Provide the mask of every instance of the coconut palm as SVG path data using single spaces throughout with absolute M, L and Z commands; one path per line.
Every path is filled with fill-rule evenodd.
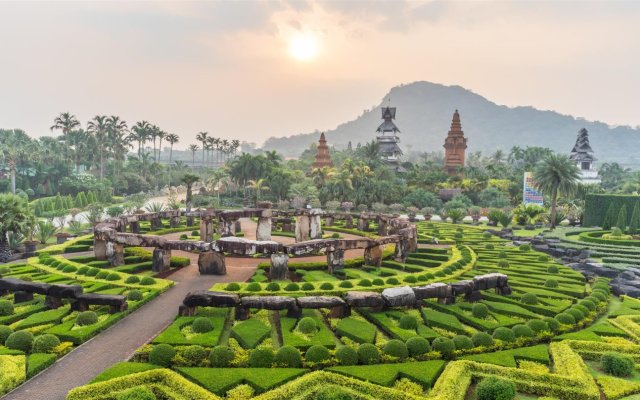
M 151 125 L 146 121 L 140 121 L 135 124 L 132 128 L 131 139 L 133 141 L 138 141 L 138 156 L 140 157 L 142 153 L 142 148 L 146 142 L 150 137 L 151 129 Z
M 246 187 L 255 191 L 256 195 L 256 201 L 260 201 L 260 195 L 262 191 L 269 191 L 270 189 L 266 184 L 266 180 L 263 178 L 261 178 L 257 180 L 249 180 Z
M 4 133 L 2 137 L 0 137 L 0 159 L 4 160 L 10 174 L 12 194 L 15 194 L 16 190 L 16 176 L 18 164 L 28 155 L 29 151 L 27 144 L 31 142 L 26 134 L 20 130 L 10 130 L 2 132 Z
M 64 112 L 54 119 L 54 124 L 50 128 L 51 131 L 58 130 L 62 130 L 62 138 L 68 144 L 67 151 L 70 153 L 72 150 L 72 146 L 77 146 L 77 142 L 69 135 L 73 130 L 80 127 L 80 123 L 75 116 L 68 112 Z M 78 167 L 77 159 L 78 153 L 77 149 L 75 149 L 76 155 L 76 167 Z
M 12 252 L 9 246 L 8 237 L 8 232 L 21 233 L 23 226 L 26 222 L 28 209 L 27 202 L 23 197 L 12 194 L 0 194 L 0 262 L 6 262 L 10 260 Z
M 218 168 L 211 173 L 207 182 L 211 189 L 211 190 L 216 191 L 218 200 L 218 204 L 220 204 L 220 192 L 222 188 L 228 184 L 228 180 L 229 176 L 222 168 Z
M 192 163 L 195 164 L 195 153 L 199 148 L 200 147 L 196 144 L 192 144 L 188 146 L 188 148 L 192 153 Z
M 186 194 L 186 212 L 190 212 L 191 210 L 192 192 L 192 185 L 199 181 L 200 178 L 196 175 L 190 174 L 186 174 L 181 178 L 181 182 L 182 182 L 186 185 L 187 189 Z
M 556 225 L 556 217 L 557 199 L 559 195 L 569 196 L 576 191 L 579 180 L 579 171 L 576 165 L 567 156 L 551 153 L 541 160 L 535 169 L 533 175 L 534 179 L 537 183 L 539 189 L 547 196 L 551 196 L 551 202 L 550 221 L 552 230 Z
M 162 142 L 165 137 L 166 139 L 167 134 L 165 131 L 159 130 L 158 129 L 157 136 L 159 139 L 158 155 L 157 160 L 159 161 L 161 157 L 162 146 Z
M 208 134 L 208 132 L 199 132 L 196 136 L 196 140 L 202 143 L 202 162 L 204 166 L 205 160 L 205 155 L 206 145 Z
M 169 142 L 170 146 L 170 151 L 169 162 L 171 165 L 172 159 L 172 154 L 173 146 L 174 144 L 179 142 L 179 136 L 176 134 L 171 133 L 166 135 L 166 140 Z
M 104 170 L 104 154 L 106 151 L 108 129 L 107 116 L 95 116 L 93 120 L 89 121 L 87 125 L 87 129 L 94 137 L 96 141 L 97 152 L 99 156 L 99 160 L 100 180 L 103 180 Z

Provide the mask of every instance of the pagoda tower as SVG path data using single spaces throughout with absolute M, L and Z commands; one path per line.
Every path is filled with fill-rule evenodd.
M 449 131 L 443 147 L 445 148 L 444 170 L 449 176 L 457 175 L 459 168 L 464 166 L 465 160 L 465 151 L 467 147 L 467 138 L 465 138 L 461 126 L 460 118 L 457 108 L 453 115 L 450 131 Z
M 393 121 L 395 119 L 396 111 L 396 107 L 381 107 L 383 121 L 376 130 L 377 134 L 376 140 L 379 145 L 380 153 L 383 160 L 397 171 L 401 171 L 403 169 L 399 164 L 399 158 L 403 153 L 398 144 L 400 141 L 398 134 L 400 131 Z
M 327 166 L 333 166 L 329 153 L 329 149 L 326 143 L 325 135 L 323 131 L 320 137 L 317 148 L 317 152 L 315 157 L 315 161 L 312 165 L 313 168 L 321 168 Z
M 582 183 L 589 184 L 593 184 L 601 182 L 596 171 L 593 166 L 593 162 L 597 160 L 593 155 L 593 150 L 590 145 L 589 140 L 588 131 L 583 127 L 578 133 L 576 141 L 569 158 L 576 163 L 577 166 L 580 171 L 581 179 Z

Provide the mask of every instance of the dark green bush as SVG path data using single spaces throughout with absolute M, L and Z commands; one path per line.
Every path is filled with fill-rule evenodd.
M 380 356 L 379 351 L 375 345 L 368 343 L 364 343 L 359 345 L 357 352 L 360 363 L 365 365 L 376 364 L 379 362 Z
M 247 285 L 246 290 L 252 292 L 257 292 L 262 290 L 262 288 L 260 284 L 256 282 L 252 282 Z
M 533 337 L 534 333 L 532 329 L 528 326 L 523 324 L 519 324 L 512 327 L 512 329 L 514 334 L 516 338 L 524 337 L 529 338 Z
M 286 345 L 279 348 L 275 356 L 275 362 L 280 366 L 292 368 L 298 368 L 302 366 L 302 357 L 299 350 L 292 346 L 286 346 Z
M 295 282 L 291 282 L 286 285 L 284 289 L 286 291 L 298 291 L 300 290 L 300 286 L 296 283 Z
M 541 320 L 531 320 L 527 322 L 527 326 L 536 334 L 543 331 L 548 331 L 550 330 L 548 325 L 545 321 Z
M 588 299 L 584 299 L 577 304 L 581 306 L 582 306 L 589 310 L 590 311 L 595 311 L 596 309 L 596 304 L 592 301 Z
M 398 279 L 394 277 L 391 277 L 386 280 L 387 285 L 388 284 L 393 285 L 398 285 L 400 283 Z
M 519 250 L 523 252 L 527 252 L 531 250 L 531 246 L 528 244 L 522 244 L 519 246 Z
M 212 366 L 220 368 L 224 367 L 228 367 L 233 360 L 235 356 L 234 351 L 229 347 L 224 345 L 220 345 L 213 348 L 210 354 L 209 359 Z
M 403 280 L 404 282 L 409 283 L 415 283 L 417 282 L 417 278 L 416 277 L 412 275 L 407 275 Z
M 585 318 L 585 317 L 584 313 L 580 310 L 574 307 L 571 308 L 565 311 L 567 313 L 574 317 L 574 318 L 576 321 L 577 322 Z
M 280 285 L 276 282 L 271 282 L 267 284 L 266 289 L 268 291 L 275 292 L 280 290 Z
M 500 259 L 502 260 L 499 260 L 497 265 L 498 265 L 499 268 L 509 268 L 510 264 L 508 260 L 504 259 Z
M 494 341 L 492 336 L 485 332 L 477 332 L 471 338 L 474 346 L 477 347 L 483 346 L 485 347 L 489 347 L 493 345 Z
M 559 270 L 558 266 L 554 265 L 550 265 L 549 267 L 548 265 L 547 272 L 549 273 L 556 274 L 560 271 Z
M 33 346 L 33 353 L 48 353 L 52 352 L 54 348 L 60 344 L 58 337 L 52 334 L 43 334 L 38 336 L 34 339 Z
M 485 249 L 489 250 L 493 250 L 495 249 L 495 245 L 490 243 L 488 244 L 486 244 Z
M 109 274 L 109 272 L 105 270 L 99 270 L 99 272 L 94 276 L 99 279 L 106 279 Z
M 77 272 L 78 275 L 86 275 L 90 268 L 89 266 L 83 266 L 79 268 Z
M 543 320 L 548 326 L 551 331 L 553 332 L 558 330 L 560 326 L 560 323 L 554 318 L 548 317 L 544 317 Z
M 546 262 L 549 261 L 549 256 L 547 255 L 539 255 L 538 257 L 538 261 L 542 262 Z
M 172 361 L 176 354 L 175 349 L 171 345 L 167 344 L 158 344 L 153 347 L 149 354 L 149 361 L 150 363 L 165 367 L 169 367 L 171 365 Z
M 359 286 L 364 287 L 368 287 L 372 286 L 372 282 L 368 279 L 363 279 L 358 282 L 358 284 Z
M 249 362 L 249 366 L 253 368 L 269 368 L 272 366 L 274 359 L 274 354 L 272 349 L 268 348 L 258 348 L 250 351 Z
M 376 286 L 380 286 L 384 285 L 384 281 L 380 278 L 374 278 L 371 282 L 372 284 Z
M 506 252 L 504 251 L 500 251 L 498 254 L 498 258 L 504 259 L 508 257 Z
M 5 346 L 10 349 L 18 350 L 22 351 L 26 353 L 31 351 L 34 339 L 33 333 L 25 330 L 20 330 L 9 335 L 5 342 Z
M 462 335 L 458 335 L 453 338 L 453 339 L 455 346 L 456 349 L 459 350 L 470 349 L 474 347 L 473 341 L 468 336 Z
M 121 277 L 118 273 L 112 272 L 111 274 L 110 272 L 106 278 L 106 280 L 111 281 L 116 281 L 121 279 Z
M 392 339 L 386 343 L 383 349 L 383 352 L 388 355 L 402 359 L 408 357 L 408 350 L 406 344 L 400 340 L 396 339 Z
M 515 340 L 515 336 L 514 332 L 510 329 L 505 327 L 499 327 L 494 330 L 493 334 L 493 338 L 505 342 L 511 342 Z
M 301 333 L 307 334 L 307 335 L 316 333 L 318 327 L 315 320 L 313 318 L 309 317 L 304 317 L 298 321 L 297 328 Z
M 411 357 L 415 357 L 423 355 L 431 351 L 431 347 L 428 341 L 424 338 L 420 336 L 415 336 L 410 338 L 406 341 L 406 345 L 408 352 Z
M 76 325 L 81 326 L 85 326 L 92 325 L 98 322 L 98 318 L 97 314 L 93 311 L 85 311 L 79 313 L 76 318 Z
M 0 300 L 0 316 L 6 316 L 13 315 L 14 313 L 14 307 L 13 303 L 9 300 Z
M 633 372 L 635 368 L 635 364 L 633 358 L 629 356 L 613 352 L 608 352 L 603 354 L 601 358 L 601 366 L 604 371 L 609 374 L 620 377 L 629 376 Z
M 62 270 L 62 272 L 68 273 L 72 273 L 77 271 L 77 268 L 75 266 L 71 265 L 66 265 Z
M 432 342 L 432 349 L 439 352 L 446 357 L 451 355 L 456 349 L 454 341 L 448 338 L 444 337 L 436 337 Z
M 150 277 L 143 277 L 140 282 L 141 285 L 146 285 L 144 286 L 152 285 L 156 283 L 155 279 Z
M 236 291 L 240 290 L 240 286 L 238 283 L 234 282 L 230 283 L 225 286 L 225 290 L 230 291 Z
M 477 318 L 485 319 L 489 314 L 489 311 L 487 306 L 481 303 L 475 303 L 472 307 L 472 315 Z
M 202 365 L 203 361 L 207 358 L 208 352 L 204 347 L 197 345 L 193 345 L 188 347 L 183 351 L 182 355 L 188 366 L 196 367 Z
M 330 358 L 330 354 L 329 350 L 325 347 L 320 345 L 314 345 L 307 350 L 305 354 L 305 361 L 315 363 L 326 361 Z
M 566 325 L 574 325 L 576 322 L 575 318 L 573 315 L 566 312 L 564 312 L 559 314 L 554 318 L 561 324 Z
M 536 295 L 532 293 L 525 293 L 521 298 L 521 302 L 524 304 L 530 305 L 534 305 L 538 304 L 538 299 Z
M 412 330 L 416 329 L 418 325 L 418 323 L 415 317 L 411 315 L 404 315 L 400 318 L 399 323 L 399 327 L 403 329 L 407 329 Z
M 477 384 L 476 391 L 477 400 L 511 400 L 515 398 L 516 394 L 515 386 L 512 382 L 495 377 L 488 377 L 483 379 Z
M 315 290 L 315 288 L 313 284 L 309 282 L 306 282 L 302 284 L 301 289 L 304 291 L 310 291 Z
M 339 287 L 344 288 L 353 288 L 353 285 L 350 281 L 346 280 L 348 281 L 344 281 L 340 282 Z
M 197 317 L 193 322 L 191 326 L 191 330 L 196 333 L 200 333 L 200 334 L 212 331 L 214 328 L 213 324 L 209 318 L 203 317 Z
M 86 273 L 87 276 L 93 277 L 97 277 L 97 273 L 98 275 L 101 271 L 99 268 L 91 267 Z
M 13 333 L 13 329 L 8 326 L 4 325 L 0 325 L 0 345 L 3 345 L 8 337 Z
M 340 365 L 356 365 L 358 362 L 358 353 L 352 348 L 347 346 L 343 346 L 336 349 L 335 355 L 337 360 Z
M 545 282 L 544 286 L 548 288 L 557 288 L 558 286 L 558 281 L 554 279 L 547 279 Z
M 325 282 L 321 284 L 320 287 L 321 290 L 333 290 L 334 288 L 333 284 L 332 284 L 328 282 Z

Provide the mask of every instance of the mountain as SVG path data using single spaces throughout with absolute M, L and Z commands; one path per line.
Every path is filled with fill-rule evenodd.
M 375 109 L 365 112 L 354 120 L 342 124 L 332 130 L 326 131 L 326 138 L 329 145 L 339 149 L 345 148 L 350 140 L 355 148 L 357 142 L 364 143 L 375 138 L 375 130 L 381 122 L 381 106 L 391 99 L 391 106 L 397 107 L 396 124 L 400 130 L 401 146 L 405 151 L 441 151 L 455 109 L 459 109 L 463 129 L 468 140 L 468 151 L 480 151 L 488 155 L 499 149 L 508 152 L 512 146 L 539 146 L 548 147 L 558 152 L 569 153 L 575 142 L 578 130 L 586 127 L 598 162 L 618 162 L 627 166 L 640 166 L 640 160 L 640 130 L 629 127 L 611 127 L 603 122 L 589 121 L 553 111 L 538 110 L 532 107 L 509 107 L 497 104 L 460 86 L 448 86 L 422 81 L 392 88 Z M 262 147 L 266 150 L 276 150 L 288 156 L 297 156 L 319 138 L 319 132 L 280 138 L 269 138 Z

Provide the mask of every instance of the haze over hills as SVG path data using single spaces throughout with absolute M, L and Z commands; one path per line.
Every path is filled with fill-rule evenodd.
M 375 130 L 381 121 L 380 106 L 389 104 L 397 108 L 396 123 L 400 130 L 401 146 L 405 151 L 440 151 L 449 128 L 454 110 L 459 109 L 463 129 L 468 139 L 469 151 L 481 151 L 485 154 L 493 153 L 497 148 L 507 152 L 514 146 L 544 146 L 559 152 L 569 152 L 574 144 L 578 130 L 584 127 L 589 131 L 591 143 L 599 162 L 618 162 L 627 166 L 640 166 L 640 129 L 622 126 L 612 127 L 602 122 L 590 121 L 552 111 L 544 111 L 529 107 L 509 107 L 496 104 L 487 99 L 460 86 L 448 86 L 422 81 L 392 88 L 375 109 L 367 111 L 354 120 L 342 124 L 332 130 L 326 131 L 326 137 L 329 145 L 341 149 L 346 147 L 350 140 L 355 148 L 357 142 L 364 143 L 375 138 Z M 276 150 L 288 156 L 297 156 L 312 143 L 318 140 L 318 132 L 279 138 L 269 138 L 262 147 L 266 150 Z

